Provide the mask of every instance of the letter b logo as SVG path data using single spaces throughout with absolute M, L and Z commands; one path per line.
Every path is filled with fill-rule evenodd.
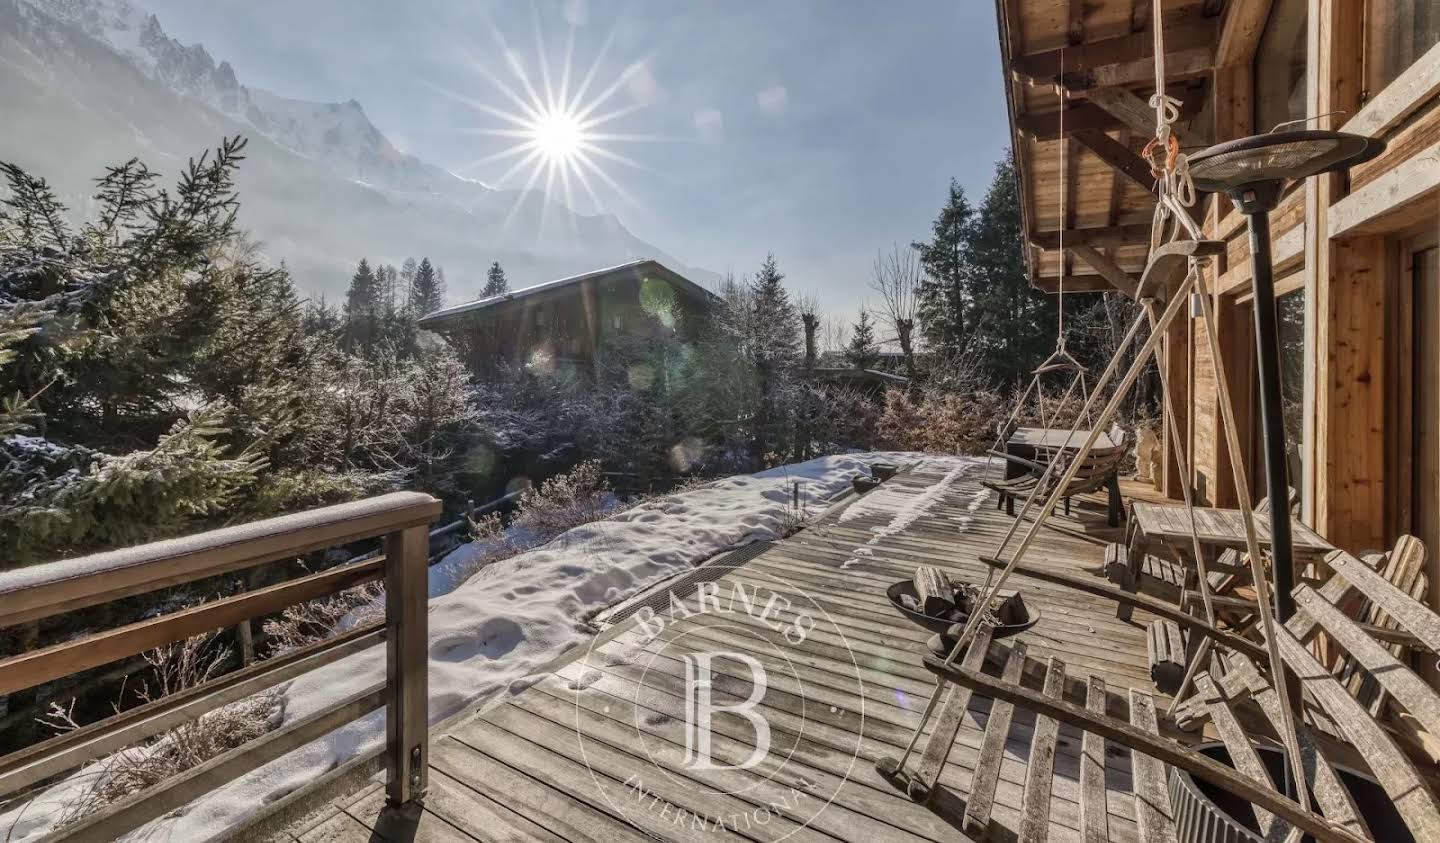
M 688 768 L 697 770 L 748 769 L 760 763 L 769 752 L 770 729 L 767 721 L 755 709 L 767 691 L 766 673 L 759 661 L 747 654 L 732 652 L 686 654 L 683 658 L 686 677 L 686 749 L 684 763 Z M 755 731 L 755 746 L 747 759 L 739 765 L 716 764 L 712 756 L 712 717 L 716 711 L 736 713 L 749 721 Z M 715 705 L 712 698 L 712 664 L 715 659 L 724 657 L 744 664 L 750 672 L 753 681 L 749 697 L 740 703 L 729 705 Z

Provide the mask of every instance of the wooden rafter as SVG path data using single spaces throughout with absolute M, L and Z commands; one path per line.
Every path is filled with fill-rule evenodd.
M 1066 250 L 1088 265 L 1117 290 L 1133 299 L 1136 295 L 1137 281 L 1131 274 L 1125 272 L 1111 260 L 1090 246 L 1067 244 Z M 1067 279 L 1067 289 L 1069 284 Z
M 1120 245 L 1143 242 L 1148 238 L 1151 227 L 1149 223 L 1098 227 L 1069 229 L 1064 232 L 1065 245 L 1083 245 L 1112 247 Z M 1059 248 L 1060 232 L 1052 230 L 1033 232 L 1028 240 L 1033 246 L 1044 249 Z
M 1133 75 L 1132 67 L 1138 63 L 1146 66 L 1148 75 L 1153 79 L 1153 52 L 1152 35 L 1147 31 L 1069 46 L 1064 49 L 1067 75 L 1081 81 L 1092 73 L 1104 76 L 1117 74 Z M 1167 64 L 1175 62 L 1174 77 L 1191 72 L 1187 69 L 1193 63 L 1192 52 L 1199 50 L 1212 59 L 1217 32 L 1214 19 L 1200 19 L 1181 22 L 1166 28 Z M 1011 71 L 1024 79 L 1047 83 L 1060 77 L 1061 49 L 1054 49 L 1016 57 L 1011 62 Z M 1067 87 L 1085 90 L 1094 84 L 1071 85 L 1067 83 Z M 1144 81 L 1144 75 L 1133 81 Z
M 1065 107 L 1065 127 L 1068 132 L 1087 129 L 1096 129 L 1106 131 L 1124 128 L 1139 130 L 1096 103 L 1083 100 Z M 1039 140 L 1053 140 L 1059 137 L 1059 110 L 1017 114 L 1015 120 L 1016 129 L 1023 135 Z M 1180 111 L 1181 121 L 1191 118 L 1203 107 L 1203 96 L 1183 96 Z M 1145 131 L 1153 131 L 1153 112 L 1151 112 L 1150 124 L 1151 128 Z M 1189 145 L 1182 134 L 1182 143 Z
M 1216 54 L 1216 66 L 1221 68 L 1239 65 L 1247 65 L 1252 62 L 1266 21 L 1272 5 L 1272 0 L 1232 0 L 1222 22 Z
M 1155 124 L 1155 111 L 1143 98 L 1124 88 L 1107 87 L 1093 89 L 1088 92 L 1088 101 L 1103 110 L 1122 125 L 1142 136 L 1153 136 Z M 1178 121 L 1171 128 L 1183 147 L 1198 147 L 1207 145 L 1203 137 L 1187 128 Z M 1200 101 L 1203 96 L 1194 96 L 1191 100 Z
M 1111 190 L 1106 217 L 1106 227 L 1115 226 L 1118 222 L 1121 201 L 1123 196 L 1123 184 L 1121 178 L 1121 173 L 1117 170 L 1112 175 Z M 1118 135 L 1117 142 L 1127 149 L 1130 145 L 1130 134 L 1129 130 L 1121 129 Z
M 1110 137 L 1107 133 L 1099 130 L 1084 130 L 1070 133 L 1071 137 L 1119 173 L 1148 191 L 1152 191 L 1155 186 L 1155 180 L 1147 163 L 1127 146 Z M 1079 155 L 1071 155 L 1072 162 Z

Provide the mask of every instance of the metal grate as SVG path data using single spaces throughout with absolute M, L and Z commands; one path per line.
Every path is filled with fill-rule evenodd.
M 717 556 L 691 571 L 669 580 L 657 584 L 646 591 L 596 616 L 593 622 L 602 627 L 610 626 L 625 620 L 646 606 L 657 612 L 669 607 L 671 594 L 682 601 L 688 598 L 702 583 L 715 581 L 747 563 L 772 547 L 773 541 L 759 541 Z

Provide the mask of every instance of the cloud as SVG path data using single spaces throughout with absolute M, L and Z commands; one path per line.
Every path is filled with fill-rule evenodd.
M 722 141 L 724 133 L 723 117 L 720 111 L 716 109 L 704 109 L 695 114 L 694 123 L 701 140 L 707 143 L 718 143 Z
M 777 116 L 784 112 L 788 104 L 788 90 L 782 85 L 776 84 L 756 92 L 756 99 L 761 109 L 773 116 Z

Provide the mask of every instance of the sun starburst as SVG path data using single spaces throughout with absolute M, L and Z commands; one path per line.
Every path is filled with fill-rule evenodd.
M 601 193 L 615 196 L 627 204 L 637 204 L 606 168 L 611 164 L 647 171 L 645 165 L 612 149 L 618 143 L 661 140 L 653 135 L 609 132 L 606 125 L 644 108 L 653 98 L 657 86 L 643 60 L 631 62 L 603 88 L 593 92 L 615 34 L 604 41 L 585 74 L 573 85 L 572 73 L 576 28 L 569 27 L 558 75 L 553 74 L 538 16 L 535 20 L 535 52 L 529 67 L 521 54 L 510 48 L 500 31 L 492 28 L 504 64 L 502 73 L 493 68 L 494 62 L 471 57 L 470 66 L 493 86 L 498 102 L 477 99 L 440 88 L 444 93 L 494 122 L 490 125 L 461 130 L 468 133 L 507 139 L 504 147 L 461 167 L 460 171 L 473 171 L 507 161 L 508 166 L 499 176 L 486 179 L 499 187 L 519 190 L 506 222 L 507 227 L 531 190 L 540 189 L 548 199 L 562 198 L 566 206 L 575 209 L 575 191 L 578 186 L 595 210 L 607 208 Z M 617 102 L 628 94 L 629 103 Z

